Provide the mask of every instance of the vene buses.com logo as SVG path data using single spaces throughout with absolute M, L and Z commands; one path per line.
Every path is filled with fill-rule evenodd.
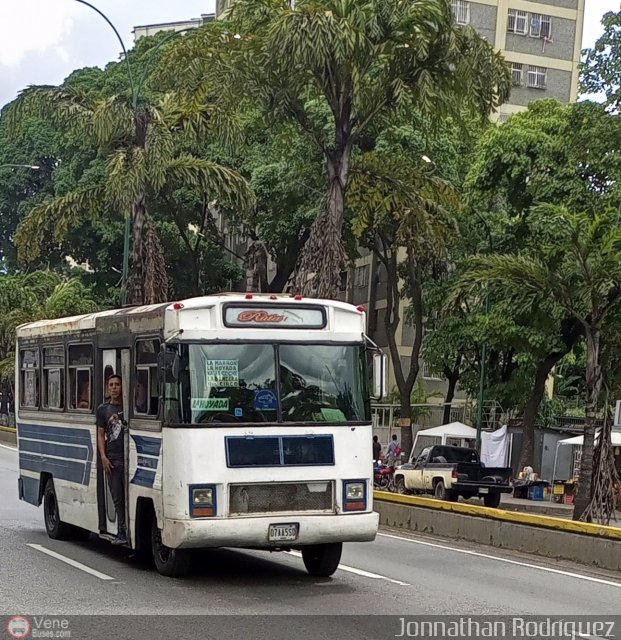
M 31 628 L 29 620 L 22 616 L 13 616 L 8 620 L 7 627 L 8 634 L 15 639 L 20 639 L 27 638 L 30 632 Z

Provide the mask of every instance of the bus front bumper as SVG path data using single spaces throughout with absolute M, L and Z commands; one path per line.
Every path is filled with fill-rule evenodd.
M 314 515 L 268 516 L 241 518 L 176 520 L 165 518 L 161 541 L 170 548 L 211 548 L 215 547 L 262 548 L 294 548 L 307 545 L 336 542 L 358 542 L 373 541 L 377 533 L 380 515 L 375 512 L 338 515 Z M 269 541 L 270 525 L 286 525 L 298 523 L 298 534 L 296 540 L 283 542 Z

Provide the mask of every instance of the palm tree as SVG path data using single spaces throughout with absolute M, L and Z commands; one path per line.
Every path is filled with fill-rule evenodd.
M 164 186 L 193 188 L 208 195 L 211 200 L 222 199 L 241 209 L 250 207 L 253 201 L 251 190 L 245 180 L 236 172 L 205 159 L 176 152 L 176 134 L 195 140 L 207 133 L 210 115 L 204 107 L 198 108 L 191 119 L 186 118 L 180 104 L 167 95 L 152 103 L 136 103 L 126 96 L 116 95 L 102 99 L 74 88 L 42 86 L 25 89 L 8 110 L 9 125 L 15 127 L 21 118 L 34 113 L 48 119 L 61 131 L 69 130 L 95 140 L 98 149 L 105 158 L 105 170 L 96 176 L 90 176 L 89 182 L 62 196 L 47 200 L 32 209 L 18 229 L 15 239 L 23 257 L 31 261 L 38 257 L 45 232 L 52 230 L 56 242 L 62 242 L 68 230 L 85 217 L 100 214 L 103 206 L 131 217 L 133 232 L 132 262 L 128 290 L 130 304 L 144 304 L 166 301 L 168 294 L 168 287 L 165 262 L 161 244 L 148 209 Z M 212 114 L 213 120 L 222 123 L 223 119 Z
M 173 77 L 181 64 L 189 71 L 178 79 L 177 87 L 201 99 L 217 86 L 216 94 L 230 106 L 259 103 L 271 120 L 295 122 L 324 156 L 327 182 L 322 209 L 314 223 L 298 264 L 296 275 L 296 288 L 304 294 L 332 297 L 338 293 L 340 267 L 345 260 L 342 231 L 353 149 L 370 133 L 415 106 L 435 116 L 450 109 L 469 108 L 484 117 L 508 96 L 511 77 L 501 56 L 472 29 L 455 26 L 450 0 L 300 0 L 292 10 L 283 0 L 235 0 L 227 16 L 229 23 L 213 23 L 185 37 L 170 51 L 168 76 Z
M 495 255 L 478 257 L 472 260 L 462 284 L 477 287 L 486 282 L 496 286 L 507 295 L 529 296 L 534 303 L 552 300 L 581 325 L 585 339 L 587 352 L 585 425 L 578 494 L 573 519 L 580 519 L 591 502 L 596 410 L 602 382 L 601 371 L 601 338 L 606 319 L 621 299 L 621 229 L 618 223 L 618 211 L 591 214 L 580 212 L 572 212 L 563 207 L 542 205 L 531 210 L 528 221 L 533 231 L 531 236 L 538 244 L 522 255 Z

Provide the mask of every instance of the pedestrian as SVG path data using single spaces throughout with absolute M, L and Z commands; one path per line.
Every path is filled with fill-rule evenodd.
M 379 444 L 378 436 L 376 435 L 374 436 L 373 437 L 373 461 L 379 464 L 381 457 L 382 447 L 380 443 Z
M 6 426 L 9 425 L 9 399 L 8 394 L 4 392 L 0 392 L 0 425 Z
M 393 433 L 391 441 L 388 447 L 387 457 L 389 466 L 395 466 L 395 464 L 400 458 L 401 450 L 397 435 Z
M 97 408 L 96 417 L 98 447 L 103 469 L 108 481 L 117 516 L 118 530 L 113 544 L 127 544 L 127 537 L 125 511 L 124 452 L 124 427 L 125 423 L 123 407 L 122 380 L 121 376 L 114 374 L 107 379 L 107 400 Z

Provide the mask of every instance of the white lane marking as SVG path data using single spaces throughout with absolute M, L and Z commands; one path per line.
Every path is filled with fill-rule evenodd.
M 13 451 L 17 452 L 17 447 L 5 445 L 4 444 L 0 444 L 0 447 Z
M 384 576 L 345 565 L 339 564 L 338 569 L 355 574 L 369 578 L 375 579 L 379 579 L 387 581 L 402 586 L 412 586 L 408 583 L 404 582 Z M 301 552 L 297 551 L 288 551 L 289 555 L 294 555 L 298 557 L 302 557 Z
M 26 545 L 32 548 L 68 564 L 73 567 L 83 571 L 100 579 L 108 581 L 111 580 L 115 580 L 115 578 L 100 572 L 79 562 L 78 562 L 46 548 L 41 545 L 29 543 Z
M 552 568 L 543 566 L 509 559 L 464 549 L 457 548 L 446 545 L 438 544 L 400 536 L 382 533 L 378 533 L 378 536 L 395 539 L 421 545 L 483 558 L 542 571 L 566 576 L 586 581 L 614 587 L 621 588 L 621 583 Z

